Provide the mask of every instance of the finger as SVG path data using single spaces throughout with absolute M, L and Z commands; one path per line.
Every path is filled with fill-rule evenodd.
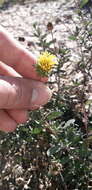
M 38 75 L 36 71 L 34 66 L 36 63 L 36 59 L 30 52 L 20 45 L 17 41 L 12 38 L 10 34 L 5 31 L 1 26 L 0 28 L 0 60 L 5 63 L 12 67 L 19 73 L 24 76 L 28 78 L 28 77 L 36 80 L 40 80 L 44 82 L 48 81 L 46 77 L 43 78 Z
M 19 52 L 19 57 L 13 66 L 14 69 L 23 76 L 29 78 L 36 80 L 42 81 L 43 82 L 47 82 L 48 80 L 48 78 L 46 77 L 42 77 L 36 72 L 35 65 L 37 60 L 36 59 L 32 54 L 32 52 L 31 54 L 28 50 L 21 48 L 19 50 L 20 54 Z
M 14 110 L 11 109 L 9 110 L 7 110 L 7 112 L 11 118 L 17 122 L 17 124 L 25 123 L 28 119 L 28 114 L 27 110 L 23 110 L 19 109 L 21 110 L 14 109 L 16 110 L 12 109 Z
M 7 110 L 7 112 L 18 124 L 23 123 L 25 123 L 26 122 L 28 118 L 28 114 L 27 110 Z M 0 74 L 6 76 L 12 76 L 21 77 L 21 75 L 20 75 L 12 68 L 2 62 L 0 62 Z
M 44 84 L 41 82 L 31 80 L 22 78 L 18 78 L 2 76 L 0 78 L 0 100 L 3 100 L 1 101 L 0 102 L 0 108 L 5 109 L 36 109 L 40 107 L 42 105 L 46 104 L 51 97 L 51 92 L 49 88 Z
M 17 123 L 11 118 L 10 118 L 6 112 L 2 110 L 0 110 L 0 129 L 1 131 L 10 132 L 14 131 L 17 125 Z
M 21 77 L 23 77 L 11 67 L 7 65 L 1 61 L 0 62 L 0 75 L 7 76 Z

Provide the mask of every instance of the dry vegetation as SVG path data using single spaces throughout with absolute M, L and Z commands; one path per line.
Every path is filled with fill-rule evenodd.
M 58 57 L 59 63 L 51 75 L 48 84 L 53 91 L 53 96 L 50 102 L 42 108 L 38 110 L 29 113 L 30 117 L 28 122 L 24 125 L 22 125 L 14 132 L 10 134 L 0 133 L 0 189 L 9 190 L 85 190 L 92 190 L 92 0 L 81 0 L 80 2 L 76 0 L 64 1 L 37 1 L 17 1 L 14 0 L 13 3 L 9 2 L 5 2 L 1 7 L 0 13 L 3 17 L 3 21 L 1 18 L 1 24 L 14 34 L 15 37 L 28 49 L 36 54 L 39 51 L 47 50 L 54 54 Z M 13 18 L 19 19 L 21 15 L 25 17 L 27 16 L 27 12 L 22 13 L 27 7 L 31 7 L 31 15 L 33 19 L 32 28 L 26 31 L 22 24 L 17 26 L 15 21 L 11 24 L 11 14 Z M 49 8 L 43 14 L 42 20 L 40 22 L 36 14 L 39 7 L 39 14 L 42 14 L 40 7 L 47 7 Z M 56 15 L 54 9 L 60 11 L 61 8 L 63 11 L 62 17 L 60 17 L 61 13 Z M 14 17 L 14 10 L 19 7 L 19 12 L 15 14 L 20 16 L 18 17 Z M 8 13 L 9 19 L 6 24 L 6 17 Z M 53 20 L 50 14 L 51 9 L 53 14 Z M 29 20 L 24 19 L 29 23 Z M 14 30 L 15 25 L 16 29 Z M 25 22 L 24 26 L 26 26 Z

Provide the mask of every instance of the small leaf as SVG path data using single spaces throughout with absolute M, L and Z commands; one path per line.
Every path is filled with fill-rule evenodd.
M 90 37 L 92 35 L 92 31 L 90 31 L 89 33 Z
M 42 131 L 42 129 L 40 128 L 34 128 L 31 132 L 31 133 L 36 135 L 41 133 Z
M 64 128 L 66 128 L 72 125 L 74 125 L 75 119 L 71 119 L 69 120 L 65 123 Z
M 42 40 L 46 38 L 47 34 L 43 34 L 41 37 Z
M 48 149 L 47 154 L 49 156 L 53 155 L 54 154 L 55 154 L 61 150 L 61 146 L 59 145 L 55 146 L 54 146 Z
M 49 120 L 55 119 L 59 117 L 64 113 L 57 111 L 50 113 L 47 117 L 48 121 Z
M 38 37 L 40 36 L 36 33 L 34 33 L 35 38 L 36 37 Z
M 70 38 L 68 39 L 75 41 L 73 40 L 77 40 L 76 36 L 72 35 L 68 37 Z
M 92 135 L 90 135 L 86 140 L 87 142 L 92 143 Z
M 66 157 L 62 157 L 61 159 L 61 163 L 64 164 L 70 163 L 69 162 L 69 157 L 68 156 Z
M 80 8 L 82 8 L 90 1 L 88 0 L 81 0 L 80 4 Z
M 56 38 L 54 38 L 54 39 L 48 42 L 47 41 L 48 46 L 56 42 Z
M 86 105 L 88 105 L 92 104 L 92 99 L 90 99 L 86 101 Z
M 0 4 L 1 6 L 4 2 L 4 0 L 0 0 Z
M 22 127 L 21 131 L 26 132 L 30 133 L 29 132 L 29 128 L 25 127 Z

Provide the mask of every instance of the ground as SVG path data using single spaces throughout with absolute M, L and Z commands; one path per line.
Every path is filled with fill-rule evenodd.
M 75 12 L 75 5 L 73 0 L 67 2 L 67 4 L 66 5 L 66 0 L 50 1 L 42 1 L 28 0 L 30 1 L 25 1 L 25 3 L 19 3 L 15 4 L 13 3 L 7 4 L 4 8 L 0 10 L 0 22 L 3 27 L 4 27 L 17 39 L 21 36 L 23 36 L 26 40 L 24 44 L 27 49 L 27 41 L 33 42 L 32 43 L 32 47 L 31 45 L 30 50 L 34 52 L 32 53 L 37 53 L 37 49 L 38 50 L 36 45 L 35 40 L 33 33 L 33 24 L 36 23 L 40 26 L 42 31 L 46 31 L 48 22 L 52 22 L 54 26 L 53 30 L 54 34 L 55 39 L 56 38 L 59 45 L 66 44 L 67 47 L 73 49 L 73 56 L 76 56 L 74 52 L 74 47 L 76 47 L 76 43 L 68 40 L 68 36 L 72 34 L 75 29 L 75 22 L 79 23 L 76 15 Z M 47 38 L 50 38 L 49 34 Z
M 1 158 L 0 167 L 1 171 L 0 178 L 0 190 L 4 189 L 5 190 L 30 190 L 38 190 L 38 185 L 40 190 L 61 190 L 59 183 L 63 184 L 65 190 L 66 189 L 66 184 L 70 184 L 69 189 L 73 190 L 73 184 L 70 179 L 67 183 L 68 178 L 65 176 L 66 183 L 65 185 L 63 179 L 59 175 L 59 171 L 62 171 L 62 165 L 58 162 L 58 158 L 55 163 L 50 157 L 53 153 L 54 141 L 57 142 L 57 148 L 58 146 L 58 141 L 55 141 L 56 135 L 57 135 L 53 129 L 48 127 L 48 121 L 47 121 L 45 130 L 40 128 L 43 132 L 41 135 L 39 129 L 39 118 L 44 113 L 39 110 L 35 113 L 31 112 L 31 119 L 33 116 L 33 120 L 30 119 L 26 126 L 18 131 L 18 130 L 14 133 L 9 135 L 0 133 L 0 160 Z M 70 50 L 69 54 L 69 58 L 63 68 L 67 73 L 66 78 L 63 78 L 62 75 L 59 76 L 61 81 L 60 87 L 60 91 L 59 99 L 60 97 L 60 104 L 62 99 L 68 97 L 68 94 L 64 94 L 62 93 L 64 85 L 69 84 L 69 80 L 81 78 L 81 74 L 80 70 L 71 73 L 72 69 L 75 69 L 75 66 L 78 61 L 80 57 L 79 47 L 76 41 L 69 38 L 69 37 L 73 36 L 76 31 L 76 26 L 81 27 L 81 24 L 78 18 L 78 15 L 76 11 L 76 2 L 78 1 L 72 0 L 24 0 L 26 1 L 20 0 L 7 0 L 0 9 L 0 22 L 3 27 L 9 32 L 26 48 L 37 56 L 41 48 L 38 44 L 38 40 L 34 34 L 34 29 L 33 25 L 36 24 L 40 29 L 42 33 L 47 34 L 47 41 L 51 40 L 52 36 L 57 39 L 55 44 L 56 51 L 59 46 L 62 50 L 65 47 Z M 71 144 L 71 150 L 67 150 L 67 146 L 63 148 L 58 156 L 62 155 L 59 159 L 64 158 L 65 162 L 65 156 L 69 155 L 74 149 Z M 75 177 L 76 181 L 80 183 L 81 177 L 77 175 L 77 165 L 75 169 L 75 167 L 71 165 L 73 156 L 78 154 L 74 152 L 71 157 L 71 160 L 69 160 L 71 171 L 74 167 Z M 70 122 L 74 122 L 74 119 L 72 119 L 72 110 L 66 110 L 67 114 L 65 116 L 65 121 L 67 121 L 67 118 L 71 119 Z M 53 97 L 52 101 L 45 110 L 45 112 L 47 108 L 47 112 L 53 111 L 54 97 Z M 75 86 L 76 90 L 75 94 L 79 101 L 81 96 L 77 93 L 81 90 Z M 52 23 L 53 27 L 52 34 L 48 29 L 48 23 Z M 44 172 L 46 175 L 46 171 L 48 174 L 52 172 L 53 176 L 50 180 L 50 176 L 44 176 Z M 83 163 L 79 163 L 79 160 L 74 158 L 79 167 Z M 59 112 L 60 112 L 59 103 L 55 110 L 55 114 L 58 108 Z M 74 132 L 74 138 L 77 137 L 77 131 Z M 58 117 L 59 122 L 62 122 L 62 117 Z M 83 167 L 86 166 L 85 158 L 84 160 L 82 160 L 84 164 Z M 68 175 L 72 180 L 70 169 Z M 62 138 L 62 131 L 60 131 L 59 137 Z M 75 98 L 74 100 L 76 101 L 76 97 L 72 95 L 71 99 Z M 53 137 L 53 142 L 49 140 Z M 60 144 L 59 148 L 62 148 L 62 144 Z M 69 164 L 67 163 L 63 164 L 63 166 Z M 77 107 L 79 106 L 80 102 L 78 102 Z M 58 122 L 57 121 L 56 117 L 54 122 Z M 69 167 L 65 166 L 66 169 L 69 169 Z M 66 140 L 66 145 L 69 145 Z M 50 79 L 53 81 L 54 77 Z M 51 149 L 52 152 L 50 153 L 50 147 Z M 65 92 L 68 92 L 67 88 Z M 84 177 L 84 171 L 82 178 Z M 70 87 L 72 87 L 71 84 L 70 82 Z M 35 122 L 36 118 L 38 121 Z M 51 142 L 53 146 L 51 147 Z M 81 167 L 79 168 L 81 172 Z M 67 175 L 67 170 L 65 172 Z M 70 95 L 69 100 L 70 102 Z M 19 187 L 22 186 L 23 188 Z M 88 80 L 87 83 L 88 86 Z M 50 123 L 51 126 L 51 120 Z M 56 128 L 57 131 L 57 125 Z M 35 134 L 38 133 L 38 135 Z M 83 183 L 84 186 L 84 180 Z

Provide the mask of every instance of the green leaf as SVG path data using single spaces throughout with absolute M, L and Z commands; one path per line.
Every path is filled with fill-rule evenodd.
M 75 41 L 73 40 L 77 40 L 76 36 L 72 35 L 68 37 L 70 38 L 68 39 Z
M 46 38 L 47 34 L 43 34 L 41 37 L 42 40 Z
M 56 119 L 56 118 L 61 116 L 63 113 L 58 111 L 53 111 L 55 112 L 51 112 L 47 117 L 48 120 Z
M 88 99 L 90 100 L 87 100 L 85 104 L 87 105 L 91 105 L 92 103 L 92 99 Z
M 53 155 L 57 153 L 61 150 L 61 146 L 59 145 L 55 146 L 54 146 L 48 149 L 47 154 L 49 156 Z
M 48 46 L 55 43 L 56 42 L 56 38 L 52 40 L 48 42 L 47 41 Z
M 61 163 L 64 164 L 70 163 L 69 162 L 69 157 L 67 155 L 66 157 L 62 157 L 61 159 Z
M 80 8 L 82 8 L 90 1 L 88 0 L 81 0 L 80 4 Z
M 0 0 L 0 5 L 2 5 L 3 4 L 5 0 Z
M 68 49 L 59 49 L 59 53 L 61 53 L 65 55 L 67 53 L 68 55 L 69 51 Z
M 87 139 L 86 141 L 90 143 L 92 143 L 92 135 L 90 135 Z
M 90 37 L 92 35 L 92 31 L 90 31 L 89 33 Z
M 29 128 L 28 128 L 24 126 L 24 127 L 21 128 L 21 131 L 25 132 L 29 132 Z
M 40 36 L 36 33 L 34 33 L 35 38 L 36 37 L 38 37 Z
M 36 135 L 41 133 L 42 131 L 42 129 L 40 128 L 34 128 L 31 132 L 31 133 Z
M 64 128 L 66 128 L 72 125 L 74 125 L 75 121 L 75 119 L 71 119 L 69 120 L 65 123 Z

